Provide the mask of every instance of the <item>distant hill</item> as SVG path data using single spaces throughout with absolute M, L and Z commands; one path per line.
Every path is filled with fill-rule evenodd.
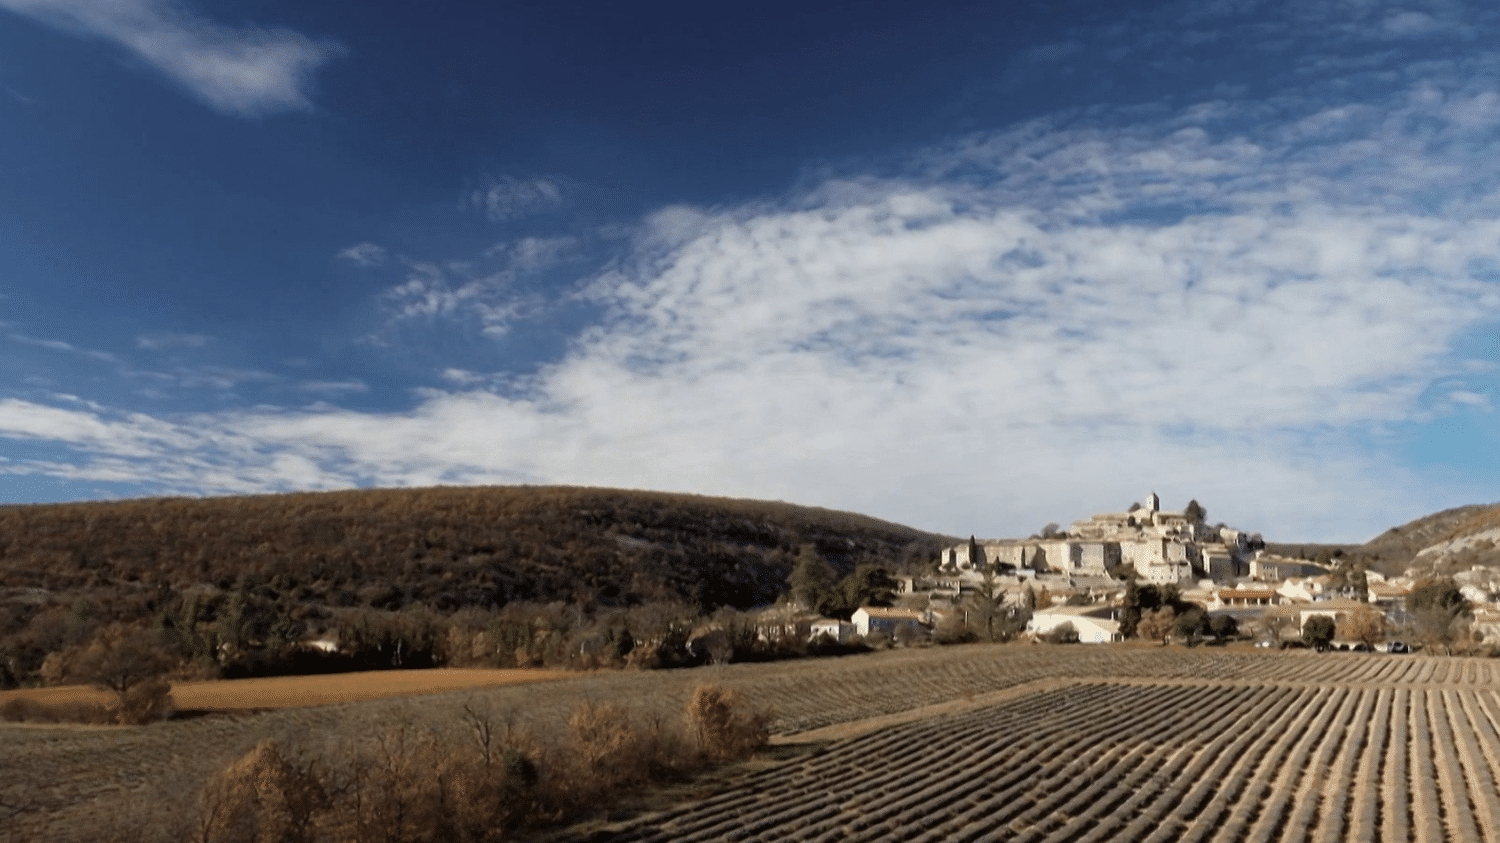
M 703 607 L 765 605 L 780 594 L 799 545 L 812 542 L 842 575 L 861 562 L 924 563 L 953 539 L 851 513 L 773 502 L 577 487 L 438 487 L 195 499 L 182 498 L 0 507 L 0 597 L 34 603 L 87 592 L 122 616 L 133 614 L 121 601 L 147 609 L 152 595 L 166 587 L 180 590 L 204 583 L 226 589 L 241 579 L 314 604 L 398 608 L 420 603 L 438 611 L 501 606 L 514 601 L 623 605 L 675 597 Z
M 1353 551 L 1374 570 L 1390 575 L 1400 574 L 1417 562 L 1438 572 L 1463 570 L 1475 565 L 1500 566 L 1500 550 L 1496 550 L 1496 536 L 1500 536 L 1500 504 L 1482 504 L 1458 507 L 1431 514 L 1386 531 Z

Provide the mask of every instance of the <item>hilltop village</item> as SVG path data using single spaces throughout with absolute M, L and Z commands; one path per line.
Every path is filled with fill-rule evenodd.
M 1372 571 L 1334 573 L 1335 566 L 1268 553 L 1262 536 L 1219 523 L 1210 525 L 1203 507 L 1192 500 L 1180 511 L 1164 510 L 1155 492 L 1121 512 L 1102 513 L 1074 522 L 1065 530 L 1051 524 L 1039 534 L 1025 539 L 973 539 L 946 548 L 921 572 L 898 576 L 895 608 L 862 607 L 848 623 L 780 609 L 765 618 L 763 632 L 785 635 L 826 635 L 838 640 L 875 633 L 912 639 L 940 633 L 945 626 L 971 628 L 976 611 L 987 616 L 1008 611 L 1026 616 L 1024 636 L 1044 639 L 1065 626 L 1070 640 L 1093 643 L 1121 640 L 1128 588 L 1149 586 L 1176 599 L 1179 613 L 1197 612 L 1206 629 L 1210 623 L 1260 638 L 1267 646 L 1299 638 L 1309 619 L 1323 615 L 1338 625 L 1339 635 L 1350 638 L 1348 619 L 1359 617 L 1380 630 L 1379 641 L 1412 631 L 1405 601 L 1415 586 L 1410 578 L 1387 579 Z M 1500 612 L 1492 600 L 1500 582 L 1489 582 L 1489 569 L 1454 576 L 1472 610 L 1472 634 L 1500 643 Z

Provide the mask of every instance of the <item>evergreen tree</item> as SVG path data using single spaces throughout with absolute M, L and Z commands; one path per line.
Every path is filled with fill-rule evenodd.
M 835 570 L 819 555 L 815 545 L 810 543 L 801 545 L 788 581 L 793 599 L 809 610 L 822 611 L 833 601 L 836 578 Z
M 846 611 L 851 613 L 861 606 L 890 606 L 894 601 L 897 584 L 886 568 L 873 563 L 865 563 L 856 567 L 855 571 L 841 581 L 835 590 L 840 605 L 833 607 L 835 613 L 842 614 Z
M 1195 500 L 1190 500 L 1185 508 L 1184 513 L 1188 520 L 1192 523 L 1206 523 L 1207 513 L 1203 506 Z
M 1135 580 L 1131 579 L 1127 583 L 1123 599 L 1123 603 L 1119 623 L 1119 630 L 1123 638 L 1131 638 L 1137 635 L 1137 628 L 1142 616 L 1142 610 L 1140 602 L 1140 590 Z

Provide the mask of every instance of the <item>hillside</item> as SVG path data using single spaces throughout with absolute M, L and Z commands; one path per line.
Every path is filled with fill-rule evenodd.
M 1402 574 L 1421 556 L 1423 562 L 1436 568 L 1462 570 L 1477 564 L 1500 566 L 1500 552 L 1495 551 L 1493 544 L 1486 546 L 1480 534 L 1500 528 L 1500 504 L 1459 506 L 1422 517 L 1387 531 L 1352 551 L 1355 557 L 1363 561 L 1372 569 L 1390 575 Z
M 465 607 L 499 607 L 514 601 L 560 602 L 610 606 L 674 597 L 702 607 L 764 605 L 781 593 L 798 545 L 812 542 L 841 574 L 862 562 L 900 563 L 930 559 L 944 538 L 865 516 L 783 503 L 607 489 L 559 487 L 441 487 L 195 499 L 182 498 L 0 507 L 0 591 L 9 601 L 42 602 L 67 594 L 88 593 L 108 604 L 149 601 L 164 586 L 179 590 L 203 584 L 227 589 L 241 579 L 329 606 L 365 605 L 393 609 L 419 603 L 442 613 Z

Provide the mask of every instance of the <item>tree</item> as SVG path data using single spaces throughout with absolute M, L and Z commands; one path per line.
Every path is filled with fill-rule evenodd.
M 1050 523 L 1043 527 L 1039 538 L 1046 539 L 1056 539 L 1065 538 L 1067 534 L 1060 527 L 1057 523 Z
M 1004 613 L 1004 594 L 999 588 L 992 571 L 986 570 L 975 592 L 966 597 L 961 608 L 970 627 L 980 632 L 984 640 L 992 642 L 997 640 L 997 621 Z
M 1441 646 L 1446 654 L 1451 654 L 1451 646 L 1463 631 L 1464 619 L 1471 615 L 1470 604 L 1452 578 L 1427 579 L 1416 585 L 1407 599 L 1407 609 L 1421 641 L 1430 648 Z
M 1170 607 L 1160 607 L 1144 613 L 1141 618 L 1136 628 L 1137 634 L 1143 640 L 1158 640 L 1164 647 L 1173 630 L 1176 620 L 1176 614 Z
M 809 543 L 801 545 L 792 571 L 787 580 L 793 599 L 810 610 L 821 611 L 831 602 L 836 579 L 835 571 L 819 554 L 815 545 Z
M 123 723 L 144 722 L 171 708 L 170 685 L 163 677 L 173 666 L 173 660 L 155 631 L 138 629 L 115 623 L 101 630 L 91 643 L 71 661 L 70 672 L 72 677 L 114 694 L 116 698 L 115 716 Z
M 971 568 L 977 571 L 983 571 L 988 569 L 983 551 L 979 546 L 974 536 L 971 535 L 969 543 L 969 561 Z
M 1308 646 L 1320 650 L 1326 649 L 1333 640 L 1336 633 L 1336 626 L 1333 618 L 1323 615 L 1315 615 L 1304 622 L 1302 630 L 1302 642 Z
M 1337 625 L 1337 637 L 1342 640 L 1355 641 L 1370 647 L 1385 640 L 1386 631 L 1385 619 L 1381 613 L 1373 609 L 1346 614 Z
M 1204 507 L 1195 500 L 1190 500 L 1184 510 L 1184 514 L 1190 523 L 1201 524 L 1206 523 L 1207 513 Z
M 830 608 L 836 612 L 852 612 L 860 606 L 888 606 L 895 601 L 895 579 L 891 576 L 891 572 L 873 562 L 862 562 L 849 575 L 840 580 L 834 590 L 838 596 L 837 605 Z
M 1368 583 L 1364 568 L 1351 557 L 1342 557 L 1325 550 L 1319 554 L 1317 562 L 1321 564 L 1332 564 L 1329 583 L 1331 588 L 1361 602 L 1366 601 L 1368 597 Z M 1338 557 L 1337 563 L 1332 561 Z
M 1197 643 L 1197 638 L 1206 631 L 1207 622 L 1206 613 L 1201 607 L 1192 606 L 1182 611 L 1178 612 L 1174 621 L 1172 631 L 1180 638 L 1191 646 Z
M 1174 585 L 1142 584 L 1132 580 L 1127 582 L 1126 589 L 1123 600 L 1120 631 L 1126 637 L 1139 634 L 1136 630 L 1136 626 L 1147 611 L 1163 607 L 1169 608 L 1174 615 L 1186 611 L 1190 608 L 1180 600 L 1180 593 Z M 1141 634 L 1139 637 L 1149 638 Z
M 1122 609 L 1119 622 L 1119 630 L 1123 638 L 1130 638 L 1137 636 L 1137 627 L 1142 616 L 1142 609 L 1140 601 L 1140 588 L 1135 579 L 1131 579 L 1127 582 L 1122 604 Z
M 1238 624 L 1235 618 L 1229 615 L 1214 615 L 1209 622 L 1209 628 L 1215 638 L 1221 640 L 1238 636 Z
M 1281 642 L 1293 625 L 1292 619 L 1285 614 L 1266 614 L 1261 617 L 1257 624 L 1261 640 L 1277 643 Z

